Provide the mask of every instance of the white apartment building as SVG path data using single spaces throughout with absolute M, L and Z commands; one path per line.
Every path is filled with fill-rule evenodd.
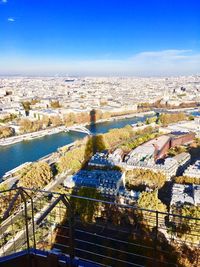
M 184 175 L 185 176 L 196 178 L 199 178 L 200 180 L 200 160 L 198 160 L 192 165 L 191 165 L 185 170 Z

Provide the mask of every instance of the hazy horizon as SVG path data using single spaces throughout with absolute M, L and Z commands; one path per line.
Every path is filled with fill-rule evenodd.
M 200 33 L 199 29 L 200 21 L 199 11 L 200 3 L 194 0 L 188 1 L 168 0 L 160 1 L 156 0 L 135 2 L 126 0 L 120 1 L 90 0 L 84 1 L 76 0 L 68 2 L 61 0 L 56 1 L 50 0 L 39 1 L 11 0 L 0 0 L 0 59 L 0 75 L 17 75 L 50 76 L 54 75 L 99 76 L 167 76 L 194 75 L 200 73 Z

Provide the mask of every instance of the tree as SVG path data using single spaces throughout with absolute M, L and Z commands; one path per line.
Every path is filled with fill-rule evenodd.
M 53 176 L 50 166 L 45 162 L 37 162 L 32 164 L 28 167 L 26 167 L 24 173 L 22 170 L 21 175 L 18 184 L 20 186 L 37 189 L 42 188 L 50 182 Z
M 194 120 L 194 116 L 193 115 L 189 115 L 188 119 L 191 121 Z
M 174 180 L 175 183 L 183 184 L 187 184 L 187 183 L 191 184 L 195 184 L 200 185 L 200 179 L 195 177 L 181 176 L 177 176 L 179 177 L 175 177 Z
M 64 122 L 65 126 L 69 126 L 73 125 L 76 121 L 76 117 L 74 113 L 70 112 L 72 113 L 68 113 L 70 114 L 64 116 Z
M 14 129 L 10 127 L 0 127 L 0 138 L 6 138 L 14 135 L 15 133 Z
M 152 139 L 153 139 L 158 136 L 158 133 L 148 132 L 148 129 L 145 129 L 145 134 L 141 134 L 141 132 L 136 131 L 135 135 L 139 134 L 139 136 L 134 139 L 133 138 L 128 140 L 129 141 L 124 142 L 121 144 L 121 148 L 125 151 L 128 152 L 133 149 L 142 144 Z
M 133 189 L 140 188 L 141 186 L 145 187 L 147 186 L 153 189 L 160 188 L 163 186 L 166 180 L 166 176 L 160 172 L 155 172 L 151 170 L 147 169 L 135 169 L 133 170 L 127 171 L 126 176 L 126 185 L 129 189 Z
M 52 125 L 56 127 L 57 126 L 61 126 L 63 124 L 62 119 L 58 116 L 54 116 L 50 118 L 50 121 Z
M 28 119 L 22 119 L 19 123 L 20 127 L 20 131 L 23 133 L 28 133 L 32 131 L 32 121 L 31 121 Z
M 23 107 L 27 116 L 29 115 L 29 112 L 31 108 L 31 102 L 29 101 L 23 101 L 22 104 Z
M 187 151 L 187 148 L 184 146 L 177 146 L 173 148 L 171 148 L 169 149 L 168 154 L 170 156 L 175 156 L 179 154 Z
M 151 117 L 147 118 L 145 123 L 148 125 L 149 124 L 153 123 L 157 121 L 157 117 Z
M 41 120 L 41 124 L 43 128 L 44 127 L 45 128 L 50 126 L 50 120 L 48 116 L 43 116 Z
M 172 113 L 174 114 L 163 113 L 159 115 L 159 119 L 162 124 L 162 125 L 166 126 L 171 123 L 174 123 L 188 119 L 187 118 L 187 117 L 185 113 L 179 112 L 181 113 Z
M 172 213 L 180 215 L 184 217 L 173 216 L 173 222 L 175 226 L 174 230 L 177 236 L 183 240 L 198 244 L 199 242 L 199 226 L 200 210 L 200 206 L 196 206 L 189 204 L 182 204 L 184 205 L 178 207 L 173 205 L 172 209 Z
M 71 150 L 66 152 L 64 156 L 61 156 L 59 160 L 56 165 L 57 170 L 61 173 L 62 172 L 67 170 L 71 170 L 72 173 L 77 172 L 83 165 L 85 161 L 85 144 L 84 144 L 79 147 L 75 148 L 74 148 Z
M 104 112 L 102 115 L 102 119 L 107 119 L 111 118 L 111 116 L 110 112 Z
M 128 125 L 123 128 L 119 129 L 118 128 L 109 130 L 109 132 L 104 134 L 104 141 L 106 145 L 107 148 L 111 148 L 116 145 L 127 140 L 128 140 L 134 136 L 134 134 L 132 130 L 132 127 Z
M 0 195 L 0 224 L 3 218 L 3 216 L 6 210 L 8 209 L 9 205 L 13 199 L 14 195 L 15 197 L 16 191 L 14 190 L 9 191 L 5 192 L 1 192 L 2 190 L 3 191 L 5 191 L 9 189 L 8 185 L 0 185 L 0 189 L 1 194 Z M 19 204 L 19 200 L 18 198 L 14 205 L 12 211 L 11 209 L 11 213 L 13 212 L 18 205 Z
M 41 130 L 42 128 L 42 122 L 38 120 L 34 121 L 30 121 L 29 119 L 22 119 L 19 124 L 20 124 L 20 131 L 23 133 L 27 133 Z
M 145 225 L 151 228 L 156 226 L 156 216 L 159 216 L 158 217 L 158 223 L 163 225 L 165 216 L 166 215 L 157 213 L 157 215 L 155 211 L 162 212 L 167 212 L 167 208 L 161 201 L 158 197 L 158 195 L 157 191 L 152 191 L 154 192 L 142 192 L 139 197 L 138 202 L 138 207 L 146 210 L 143 210 L 139 211 L 140 219 Z M 152 211 L 148 211 L 148 210 L 150 210 Z
M 96 216 L 98 216 L 101 209 L 102 204 L 99 202 L 94 201 L 81 198 L 79 198 L 71 197 L 70 199 L 75 215 L 79 215 L 83 223 L 84 222 L 92 222 L 94 221 Z M 91 188 L 83 187 L 78 190 L 77 195 L 81 197 L 85 197 L 95 199 L 102 199 L 102 197 L 101 195 L 96 188 Z
M 138 202 L 138 207 L 140 208 L 152 210 L 157 211 L 163 212 L 167 212 L 167 208 L 166 207 L 161 201 L 158 197 L 157 192 L 158 191 L 155 191 L 151 192 L 142 192 L 139 197 Z
M 51 101 L 50 104 L 51 108 L 57 109 L 55 108 L 61 108 L 61 106 L 59 102 L 60 101 Z

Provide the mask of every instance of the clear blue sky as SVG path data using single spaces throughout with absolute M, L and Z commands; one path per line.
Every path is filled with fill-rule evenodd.
M 200 1 L 196 0 L 53 0 L 0 0 L 0 74 L 8 73 L 49 74 L 59 73 L 95 75 L 113 74 L 136 75 L 154 75 L 187 74 L 200 72 Z

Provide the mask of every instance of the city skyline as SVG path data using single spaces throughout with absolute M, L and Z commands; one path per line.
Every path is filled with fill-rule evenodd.
M 197 1 L 182 1 L 180 6 L 180 1 L 143 1 L 139 3 L 133 3 L 129 1 L 100 1 L 71 1 L 67 3 L 61 0 L 57 1 L 29 1 L 28 5 L 26 1 L 0 0 L 0 25 L 1 29 L 0 36 L 0 55 L 1 59 L 0 66 L 0 75 L 78 75 L 105 76 L 164 76 L 200 74 L 200 34 L 199 29 L 200 19 L 198 13 L 200 5 Z

